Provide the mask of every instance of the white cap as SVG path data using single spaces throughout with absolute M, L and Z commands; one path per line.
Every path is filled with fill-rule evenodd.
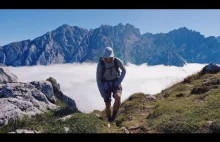
M 103 57 L 106 58 L 114 57 L 114 53 L 112 48 L 110 47 L 106 47 L 104 51 L 104 53 Z

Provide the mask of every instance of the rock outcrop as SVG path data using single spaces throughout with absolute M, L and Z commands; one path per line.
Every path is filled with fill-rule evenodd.
M 0 84 L 0 126 L 6 125 L 10 120 L 15 120 L 23 117 L 24 116 L 28 116 L 30 117 L 37 114 L 41 113 L 46 112 L 49 110 L 55 110 L 60 108 L 60 106 L 56 105 L 56 101 L 55 97 L 57 97 L 62 102 L 66 104 L 70 109 L 74 111 L 78 111 L 77 107 L 76 106 L 75 101 L 63 94 L 60 89 L 60 86 L 53 77 L 48 79 L 50 81 L 34 81 L 27 83 L 17 82 L 17 78 L 16 75 L 15 75 L 5 68 L 0 67 L 0 70 L 2 74 L 0 76 L 0 80 L 3 84 Z
M 1 91 L 0 106 L 0 126 L 7 124 L 9 120 L 14 120 L 20 118 L 21 118 L 26 115 L 30 116 L 51 110 L 59 108 L 60 107 L 52 103 L 47 99 L 46 95 L 39 90 L 33 85 L 29 83 L 8 83 L 3 86 L 3 87 Z
M 73 111 L 79 111 L 74 100 L 67 96 L 63 94 L 61 90 L 60 89 L 60 84 L 58 83 L 57 82 L 54 78 L 51 77 L 46 80 L 48 81 L 52 84 L 54 92 L 54 95 L 60 100 L 64 103 L 65 103 L 68 108 Z
M 0 84 L 4 83 L 8 83 L 17 82 L 18 79 L 16 75 L 10 72 L 6 67 L 2 66 L 0 66 Z
M 204 67 L 203 68 L 201 72 L 201 74 L 210 73 L 216 73 L 220 71 L 220 66 L 216 64 L 212 63 L 210 63 Z

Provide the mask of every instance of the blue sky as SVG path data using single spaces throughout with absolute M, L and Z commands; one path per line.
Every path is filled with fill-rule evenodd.
M 123 9 L 119 10 L 113 9 L 80 9 L 82 10 L 76 9 L 61 9 L 45 10 L 37 9 L 33 10 L 29 9 L 12 10 L 0 10 L 0 46 L 13 42 L 23 40 L 29 39 L 33 39 L 55 29 L 63 24 L 67 24 L 73 26 L 77 26 L 88 29 L 93 29 L 98 27 L 103 24 L 107 24 L 113 26 L 117 25 L 120 23 L 124 24 L 129 23 L 133 25 L 140 30 L 141 34 L 148 32 L 153 33 L 165 33 L 177 28 L 183 27 L 200 32 L 203 36 L 220 36 L 220 10 L 195 9 L 195 10 L 180 9 L 173 10 L 163 9 Z

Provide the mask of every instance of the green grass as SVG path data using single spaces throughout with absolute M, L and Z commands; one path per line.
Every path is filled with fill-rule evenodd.
M 104 121 L 93 115 L 92 114 L 76 113 L 71 114 L 71 118 L 65 120 L 65 121 L 58 119 L 61 117 L 54 114 L 56 113 L 51 111 L 46 113 L 36 115 L 31 118 L 25 117 L 21 119 L 17 120 L 9 121 L 8 125 L 4 126 L 5 127 L 0 128 L 0 133 L 5 133 L 14 131 L 17 129 L 24 129 L 40 131 L 43 133 L 109 133 L 113 133 L 120 132 L 120 129 L 113 125 L 112 124 L 110 128 L 109 129 L 107 121 Z M 66 132 L 64 127 L 68 127 L 69 128 L 69 132 Z
M 121 112 L 118 118 L 118 125 L 127 127 L 137 124 L 141 124 L 145 129 L 145 133 L 205 133 L 220 132 L 220 120 L 219 122 L 220 114 L 220 88 L 217 79 L 220 78 L 220 73 L 214 74 L 203 74 L 205 75 L 195 74 L 188 77 L 183 81 L 172 86 L 164 90 L 160 93 L 156 95 L 157 97 L 157 101 L 149 102 L 142 103 L 145 94 L 135 94 L 131 96 L 135 99 L 128 100 L 124 102 L 121 108 Z M 207 90 L 195 93 L 191 90 L 201 87 L 202 89 L 206 87 Z M 133 116 L 133 120 L 128 120 L 129 116 Z M 150 109 L 146 106 L 152 106 Z M 144 110 L 142 112 L 139 110 Z

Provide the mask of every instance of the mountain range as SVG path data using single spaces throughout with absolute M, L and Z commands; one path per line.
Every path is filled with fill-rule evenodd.
M 95 29 L 88 30 L 77 26 L 71 26 L 67 24 L 62 25 L 56 29 L 32 40 L 25 40 L 8 44 L 0 47 L 0 64 L 3 64 L 7 66 L 27 66 L 38 65 L 61 64 L 79 62 L 77 63 L 88 62 L 97 62 L 102 55 L 105 47 L 107 46 L 111 46 L 115 52 L 115 56 L 119 57 L 125 64 L 130 63 L 138 65 L 145 63 L 149 65 L 157 65 L 162 64 L 168 66 L 183 66 L 187 63 L 220 63 L 220 37 L 216 37 L 212 36 L 206 37 L 198 32 L 184 27 L 179 28 L 166 33 L 161 33 L 155 34 L 149 33 L 141 34 L 139 29 L 128 23 L 124 25 L 120 23 L 117 26 L 103 25 Z

